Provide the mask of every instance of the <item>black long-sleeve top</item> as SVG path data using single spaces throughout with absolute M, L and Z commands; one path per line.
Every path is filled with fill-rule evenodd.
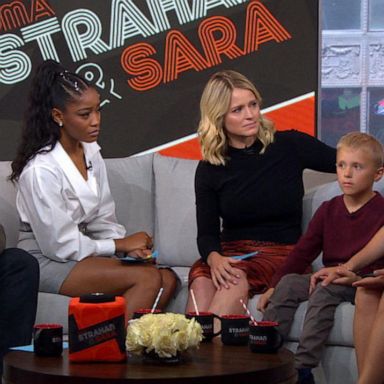
M 205 262 L 211 251 L 221 252 L 220 241 L 245 240 L 267 241 L 285 244 L 295 244 L 301 235 L 302 201 L 304 191 L 302 175 L 304 169 L 308 168 L 324 172 L 335 172 L 336 150 L 308 135 L 294 130 L 276 132 L 274 142 L 268 146 L 264 154 L 259 154 L 262 144 L 257 140 L 251 147 L 244 149 L 228 148 L 228 160 L 225 166 L 217 166 L 201 160 L 196 170 L 195 183 L 198 235 L 197 239 L 200 255 Z

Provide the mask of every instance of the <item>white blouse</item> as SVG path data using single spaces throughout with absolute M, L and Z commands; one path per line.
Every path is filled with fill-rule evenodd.
M 82 143 L 88 168 L 88 180 L 84 179 L 60 143 L 58 141 L 53 150 L 49 152 L 36 155 L 24 168 L 19 179 L 16 200 L 17 209 L 22 222 L 29 225 L 43 255 L 57 261 L 80 260 L 91 255 L 112 256 L 115 252 L 115 244 L 113 240 L 124 237 L 126 232 L 124 227 L 116 222 L 115 205 L 110 192 L 105 165 L 100 153 L 100 148 L 97 143 Z

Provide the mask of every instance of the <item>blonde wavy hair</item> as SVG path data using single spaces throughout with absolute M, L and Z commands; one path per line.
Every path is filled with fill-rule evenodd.
M 201 116 L 197 132 L 199 137 L 203 159 L 214 165 L 225 165 L 228 146 L 228 140 L 224 125 L 225 116 L 229 109 L 233 88 L 244 89 L 251 91 L 255 96 L 260 106 L 262 100 L 258 91 L 254 85 L 243 75 L 235 71 L 228 70 L 218 72 L 212 76 L 206 85 L 201 98 L 200 105 Z M 257 136 L 263 145 L 260 153 L 264 153 L 268 145 L 274 141 L 275 126 L 273 122 L 265 118 L 260 115 L 259 128 Z

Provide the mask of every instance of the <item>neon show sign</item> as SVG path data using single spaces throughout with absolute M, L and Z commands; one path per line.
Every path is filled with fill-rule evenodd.
M 279 43 L 291 39 L 291 35 L 261 1 L 232 0 L 112 0 L 110 10 L 109 39 L 102 38 L 105 34 L 100 18 L 93 10 L 83 8 L 71 10 L 59 19 L 54 10 L 46 0 L 33 0 L 28 2 L 28 6 L 20 0 L 14 0 L 0 6 L 0 84 L 13 84 L 21 82 L 30 76 L 32 69 L 32 61 L 28 54 L 28 49 L 32 44 L 37 45 L 43 60 L 52 59 L 59 61 L 62 53 L 55 44 L 55 38 L 59 33 L 64 38 L 66 47 L 73 62 L 88 61 L 90 57 L 102 55 L 117 49 L 123 50 L 120 56 L 120 66 L 127 78 L 127 85 L 135 91 L 146 91 L 155 87 L 162 83 L 168 83 L 177 79 L 181 73 L 188 71 L 201 71 L 221 64 L 224 57 L 232 60 L 258 50 L 262 44 L 273 41 Z M 229 17 L 213 15 L 208 16 L 213 9 L 220 7 L 231 8 L 249 2 L 244 15 L 244 32 L 239 37 L 239 29 Z M 175 15 L 172 20 L 180 26 L 202 19 L 195 31 L 199 44 L 199 48 L 171 22 L 170 14 Z M 153 45 L 146 40 L 151 37 L 164 32 L 164 45 L 161 52 Z M 143 41 L 130 44 L 130 39 L 143 39 Z M 144 5 L 147 12 L 142 11 Z M 19 34 L 14 33 L 19 29 Z

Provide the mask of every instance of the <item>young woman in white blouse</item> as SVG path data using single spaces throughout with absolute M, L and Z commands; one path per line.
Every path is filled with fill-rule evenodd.
M 123 265 L 114 255 L 121 252 L 140 258 L 150 254 L 152 246 L 152 236 L 142 231 L 127 236 L 124 227 L 116 222 L 115 205 L 110 192 L 105 165 L 100 153 L 100 148 L 96 142 L 100 132 L 100 97 L 97 91 L 81 77 L 64 69 L 60 64 L 50 60 L 41 64 L 37 70 L 32 86 L 22 140 L 12 167 L 11 181 L 17 182 L 17 207 L 21 222 L 21 226 L 18 246 L 33 254 L 40 263 L 40 291 L 76 296 L 94 292 L 122 295 L 126 298 L 128 319 L 136 308 L 152 306 L 160 287 L 165 288 L 158 306 L 165 306 L 177 284 L 173 272 L 168 269 L 158 269 L 152 265 Z

